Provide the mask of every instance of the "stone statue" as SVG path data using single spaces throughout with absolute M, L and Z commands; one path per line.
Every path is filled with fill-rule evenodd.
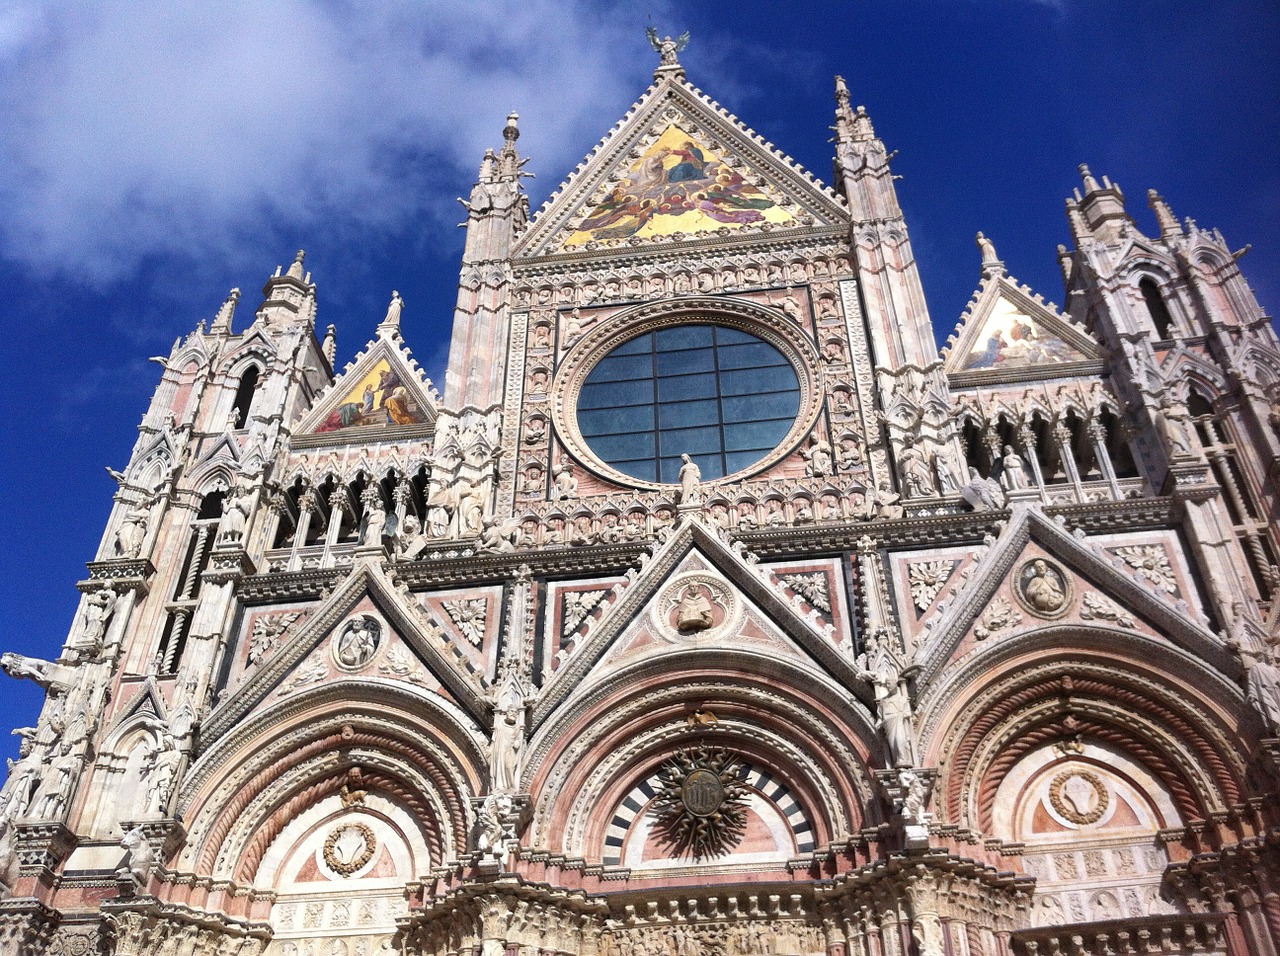
M 59 818 L 67 806 L 79 772 L 81 760 L 79 756 L 68 749 L 64 749 L 59 757 L 49 766 L 33 801 L 34 807 L 32 815 L 43 820 L 54 820 Z
M 235 486 L 230 491 L 224 502 L 217 540 L 221 544 L 234 544 L 242 541 L 246 533 L 250 509 L 251 491 L 241 486 Z
M 903 793 L 900 813 L 906 823 L 914 825 L 921 825 L 927 822 L 926 815 L 924 809 L 926 798 L 926 789 L 923 781 L 917 773 L 910 769 L 903 768 L 898 771 L 897 782 Z
M 699 466 L 693 461 L 688 454 L 682 454 L 681 459 L 683 463 L 678 473 L 679 491 L 679 504 L 687 506 L 701 504 L 702 497 L 700 488 L 701 474 Z
M 155 863 L 155 857 L 141 826 L 128 830 L 119 844 L 125 850 L 125 854 L 115 874 L 118 881 L 127 881 L 133 884 L 135 891 L 144 888 Z
M 868 496 L 868 500 L 873 510 L 873 516 L 889 520 L 895 520 L 903 517 L 904 509 L 900 503 L 901 496 L 891 490 L 887 484 L 882 481 L 873 493 Z
M 508 522 L 491 517 L 483 519 L 478 545 L 478 550 L 487 552 L 504 553 L 509 553 L 515 550 L 514 540 L 517 530 Z
M 685 588 L 677 605 L 676 626 L 680 632 L 691 632 L 705 630 L 713 626 L 713 616 L 711 603 L 697 586 L 691 585 Z
M 19 875 L 19 860 L 16 849 L 16 829 L 12 826 L 0 822 L 0 898 L 12 890 Z
M 478 812 L 477 848 L 483 855 L 493 858 L 501 864 L 505 862 L 507 855 L 505 844 L 507 822 L 514 814 L 514 802 L 508 794 L 495 792 L 486 796 Z
M 884 637 L 875 636 L 869 643 L 869 653 L 862 653 L 857 660 L 858 676 L 873 685 L 880 722 L 881 732 L 885 742 L 890 764 L 894 768 L 915 766 L 912 724 L 913 718 L 912 707 L 906 684 L 897 661 L 884 645 Z
M 360 536 L 359 543 L 365 546 L 380 546 L 387 522 L 387 514 L 379 502 L 375 502 L 368 505 L 365 512 L 363 526 Z
M 677 38 L 667 36 L 660 38 L 653 27 L 647 27 L 646 35 L 652 47 L 660 53 L 660 66 L 678 66 L 677 54 L 687 46 L 690 35 L 687 31 Z
M 403 306 L 403 300 L 398 291 L 393 290 L 386 314 L 381 324 L 386 327 L 395 328 L 399 328 L 401 313 Z
M 176 779 L 178 766 L 183 754 L 177 748 L 171 735 L 162 731 L 159 744 L 149 755 L 145 766 L 147 789 L 146 796 L 148 813 L 162 813 Z
M 115 547 L 117 556 L 127 558 L 137 558 L 140 554 L 145 540 L 151 505 L 147 502 L 138 502 L 127 510 L 120 528 L 117 530 Z
M 71 668 L 41 659 L 28 657 L 14 652 L 5 652 L 0 658 L 0 670 L 16 679 L 30 679 L 47 691 L 66 692 L 74 682 L 74 672 Z
M 519 781 L 520 760 L 524 742 L 524 732 L 521 708 L 513 707 L 495 712 L 491 764 L 492 788 L 495 792 L 511 793 L 516 791 Z
M 932 471 L 924 455 L 909 436 L 905 441 L 899 460 L 899 467 L 904 488 L 908 497 L 929 497 L 937 494 Z
M 90 594 L 86 600 L 84 629 L 80 644 L 93 653 L 100 649 L 104 638 L 107 625 L 114 611 L 118 596 L 112 588 L 108 587 Z
M 1261 716 L 1270 734 L 1280 735 L 1280 668 L 1272 657 L 1265 654 L 1246 651 L 1242 647 L 1241 651 L 1247 668 L 1247 695 L 1250 702 Z
M 582 334 L 584 327 L 584 322 L 579 308 L 575 307 L 570 313 L 565 322 L 564 333 L 564 340 L 566 345 L 570 345 Z
M 1030 485 L 1025 469 L 1024 461 L 1014 450 L 1013 446 L 1005 444 L 1001 461 L 1002 466 L 1000 478 L 1000 482 L 1005 489 L 1011 491 L 1028 489 Z
M 577 496 L 578 480 L 574 475 L 572 467 L 568 462 L 564 462 L 556 468 L 554 480 L 556 499 L 561 500 L 573 499 Z
M 993 479 L 982 477 L 976 467 L 969 466 L 969 481 L 960 490 L 961 496 L 975 512 L 1002 510 L 1006 503 L 1006 496 L 999 483 Z
M 832 470 L 832 456 L 829 445 L 824 441 L 814 441 L 810 447 L 803 452 L 803 456 L 807 459 L 809 475 L 813 477 L 821 477 L 829 475 Z
M 1189 414 L 1185 405 L 1166 392 L 1160 399 L 1160 420 L 1161 430 L 1168 441 L 1171 453 L 1175 457 L 1190 457 L 1194 454 L 1188 434 Z
M 39 784 L 39 761 L 27 752 L 17 761 L 8 760 L 8 776 L 6 784 L 0 794 L 0 826 L 9 821 L 21 818 L 27 813 L 33 796 Z

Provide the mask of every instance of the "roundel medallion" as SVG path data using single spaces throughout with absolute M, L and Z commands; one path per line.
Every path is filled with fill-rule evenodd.
M 726 792 L 718 774 L 708 769 L 696 769 L 687 775 L 681 786 L 681 800 L 686 810 L 697 817 L 710 817 L 717 813 L 723 805 L 726 797 Z

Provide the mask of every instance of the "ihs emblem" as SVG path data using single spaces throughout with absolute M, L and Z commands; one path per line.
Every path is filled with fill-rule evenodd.
M 741 758 L 722 749 L 700 746 L 694 749 L 679 751 L 659 769 L 658 777 L 662 788 L 654 804 L 658 825 L 665 841 L 679 854 L 689 853 L 696 860 L 725 855 L 737 845 L 745 831 L 748 788 L 741 779 L 744 768 Z

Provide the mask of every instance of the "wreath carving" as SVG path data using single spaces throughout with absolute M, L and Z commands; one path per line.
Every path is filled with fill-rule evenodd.
M 1102 818 L 1109 805 L 1110 797 L 1107 789 L 1097 774 L 1084 770 L 1069 770 L 1058 774 L 1050 783 L 1049 798 L 1053 809 L 1062 817 L 1073 824 L 1084 826 L 1095 823 Z M 1081 787 L 1071 785 L 1078 780 L 1091 788 L 1091 794 L 1079 792 Z
M 326 838 L 323 848 L 324 863 L 334 872 L 342 876 L 349 876 L 360 870 L 372 859 L 376 846 L 376 839 L 370 827 L 360 822 L 347 822 L 335 828 Z

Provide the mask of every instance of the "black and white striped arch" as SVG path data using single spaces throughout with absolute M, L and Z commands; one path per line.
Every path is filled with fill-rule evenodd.
M 786 819 L 794 836 L 798 854 L 810 853 L 814 848 L 814 837 L 811 823 L 784 783 L 774 778 L 767 772 L 744 764 L 739 776 L 745 784 L 775 806 Z M 659 792 L 661 786 L 656 772 L 634 788 L 621 802 L 610 822 L 606 833 L 603 858 L 604 865 L 616 866 L 621 864 L 623 847 L 627 834 L 643 810 Z

